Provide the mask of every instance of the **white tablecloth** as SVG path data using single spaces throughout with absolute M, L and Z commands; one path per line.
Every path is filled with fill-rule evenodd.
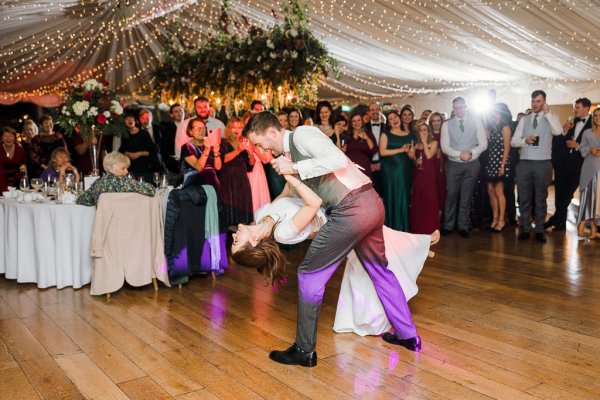
M 54 286 L 61 288 L 68 286 L 79 288 L 91 281 L 92 260 L 89 254 L 89 245 L 96 208 L 76 205 L 42 204 L 33 203 L 29 204 L 19 203 L 15 200 L 0 199 L 0 273 L 4 273 L 7 279 L 16 279 L 19 283 L 34 282 L 41 288 Z

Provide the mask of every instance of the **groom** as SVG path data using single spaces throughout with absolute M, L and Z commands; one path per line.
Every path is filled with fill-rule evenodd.
M 383 236 L 384 206 L 368 178 L 319 129 L 311 126 L 300 126 L 293 132 L 286 131 L 281 125 L 277 117 L 268 111 L 252 115 L 242 134 L 260 149 L 270 151 L 276 159 L 271 162 L 278 174 L 298 174 L 301 180 L 321 197 L 330 221 L 318 231 L 298 269 L 299 292 L 296 341 L 290 348 L 284 351 L 272 351 L 269 358 L 283 364 L 295 364 L 311 368 L 317 365 L 316 344 L 317 324 L 326 283 L 347 255 L 353 249 L 372 280 L 376 291 L 395 333 L 387 332 L 382 336 L 386 342 L 403 346 L 412 351 L 420 351 L 421 343 L 402 289 L 392 271 L 388 270 Z

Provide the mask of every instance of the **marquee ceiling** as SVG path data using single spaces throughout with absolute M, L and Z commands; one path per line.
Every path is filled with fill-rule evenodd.
M 600 79 L 600 1 L 584 0 L 518 0 L 514 1 L 440 0 L 427 1 L 391 0 L 308 0 L 311 29 L 326 45 L 341 67 L 342 77 L 328 77 L 319 96 L 330 99 L 400 97 L 412 94 L 453 92 L 479 86 L 562 85 L 573 83 L 595 85 Z M 141 96 L 150 90 L 152 71 L 158 66 L 167 36 L 167 26 L 178 20 L 190 40 L 205 40 L 220 16 L 220 1 L 126 0 L 20 0 L 16 1 L 0 1 L 0 92 L 12 99 L 60 93 L 70 79 L 80 80 L 93 76 L 105 76 L 118 91 L 126 95 Z M 284 17 L 273 2 L 261 0 L 230 0 L 230 10 L 262 25 L 272 24 Z

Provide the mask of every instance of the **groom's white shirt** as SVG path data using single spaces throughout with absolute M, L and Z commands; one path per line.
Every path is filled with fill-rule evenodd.
M 322 131 L 315 127 L 309 126 L 301 126 L 295 129 L 293 137 L 294 144 L 301 153 L 312 158 L 304 160 L 295 163 L 296 169 L 301 179 L 307 179 L 324 175 L 330 173 L 334 173 L 335 177 L 351 191 L 371 182 L 369 178 L 357 168 L 356 164 L 351 161 Z M 283 140 L 283 146 L 284 152 L 289 152 L 289 139 L 290 131 L 286 131 Z

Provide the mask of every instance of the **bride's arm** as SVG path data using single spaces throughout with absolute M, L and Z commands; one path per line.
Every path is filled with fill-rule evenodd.
M 293 175 L 284 175 L 284 177 L 291 188 L 295 189 L 304 202 L 304 206 L 298 210 L 292 219 L 293 224 L 297 229 L 298 231 L 302 231 L 312 220 L 322 204 L 322 199 L 306 185 Z

